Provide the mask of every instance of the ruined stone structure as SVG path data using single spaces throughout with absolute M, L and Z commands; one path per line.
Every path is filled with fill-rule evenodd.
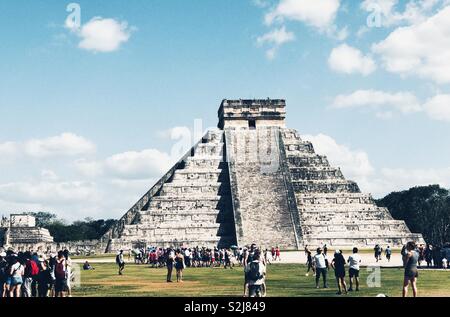
M 320 245 L 325 243 L 333 247 L 372 247 L 377 243 L 400 246 L 408 240 L 423 241 L 422 235 L 411 233 L 403 221 L 394 220 L 387 209 L 378 207 L 370 195 L 362 194 L 356 183 L 345 179 L 339 168 L 332 167 L 325 156 L 316 154 L 312 144 L 301 139 L 297 131 L 285 128 L 285 100 L 224 100 L 220 106 L 218 129 L 209 131 L 161 180 L 120 219 L 119 223 L 104 236 L 104 241 L 109 241 L 106 252 L 148 246 L 216 246 L 245 245 L 256 243 L 263 247 L 278 246 L 284 249 L 297 249 L 305 245 Z
M 23 214 L 11 214 L 9 220 L 3 216 L 0 227 L 0 246 L 4 248 L 4 249 L 11 248 L 18 251 L 30 250 L 43 251 L 51 250 L 54 244 L 53 242 L 53 238 L 47 229 L 37 227 L 34 216 Z

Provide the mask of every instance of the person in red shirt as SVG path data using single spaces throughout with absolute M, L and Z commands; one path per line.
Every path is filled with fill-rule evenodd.
M 278 246 L 277 247 L 275 251 L 275 262 L 276 260 L 281 261 L 280 252 L 280 250 Z

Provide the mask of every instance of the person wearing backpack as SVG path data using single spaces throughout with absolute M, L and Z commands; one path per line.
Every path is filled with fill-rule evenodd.
M 125 267 L 125 263 L 123 255 L 123 250 L 120 250 L 116 257 L 116 264 L 118 265 L 119 269 L 118 274 L 120 275 L 124 274 L 122 273 Z
M 64 255 L 63 251 L 59 251 L 57 256 L 55 268 L 55 296 L 58 297 L 64 297 L 64 291 L 67 283 L 66 282 L 66 259 Z
M 249 297 L 262 297 L 263 295 L 262 289 L 265 284 L 266 267 L 260 260 L 260 253 L 256 251 L 251 262 L 249 262 L 245 269 L 245 280 L 247 281 L 249 290 Z M 265 286 L 264 289 L 265 291 Z
M 32 292 L 32 286 L 36 286 L 36 280 L 39 273 L 39 268 L 35 261 L 33 260 L 32 259 L 31 254 L 30 252 L 26 252 L 24 253 L 25 263 L 24 274 L 22 287 L 23 297 L 32 297 L 34 293 L 36 295 L 36 291 Z

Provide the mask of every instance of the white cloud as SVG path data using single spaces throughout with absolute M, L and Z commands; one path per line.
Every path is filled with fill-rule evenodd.
M 435 120 L 444 121 L 450 122 L 450 95 L 439 94 L 435 96 L 427 101 L 424 106 L 424 108 L 429 117 Z
M 379 55 L 387 71 L 405 76 L 411 75 L 415 75 L 441 83 L 450 83 L 450 5 L 432 16 L 419 23 L 409 26 L 397 28 L 385 40 L 373 45 L 372 51 Z
M 153 149 L 148 149 L 139 152 L 133 151 L 117 154 L 106 159 L 105 165 L 112 174 L 127 179 L 142 179 L 161 176 L 173 165 L 174 161 L 169 154 Z
M 257 43 L 260 45 L 267 44 L 265 43 L 276 45 L 281 45 L 294 40 L 295 38 L 294 34 L 291 32 L 287 32 L 285 26 L 280 27 L 282 28 L 276 29 L 257 38 Z
M 315 27 L 322 31 L 328 30 L 334 23 L 340 4 L 340 0 L 316 0 L 312 1 L 308 0 L 281 0 L 274 10 L 268 13 L 265 17 L 266 23 L 270 25 L 275 21 L 292 20 L 299 21 L 311 26 Z
M 13 158 L 14 157 L 19 153 L 19 147 L 17 143 L 13 142 L 6 142 L 4 143 L 0 143 L 0 160 Z
M 41 158 L 52 156 L 74 156 L 88 154 L 95 152 L 96 147 L 92 142 L 82 137 L 72 133 L 63 133 L 60 135 L 42 139 L 33 139 L 28 141 L 23 145 L 24 151 L 27 155 L 34 157 Z
M 369 160 L 367 153 L 363 151 L 350 149 L 348 146 L 338 144 L 332 137 L 323 134 L 319 134 L 315 136 L 311 135 L 303 135 L 302 138 L 313 143 L 315 149 L 318 154 L 326 155 L 330 159 L 330 164 L 336 167 L 340 167 L 345 176 L 349 179 L 353 179 L 357 181 L 365 180 L 369 176 L 373 175 L 374 169 Z
M 262 45 L 267 44 L 273 46 L 265 52 L 269 60 L 274 58 L 279 47 L 284 44 L 295 40 L 295 36 L 294 33 L 286 31 L 285 25 L 281 27 L 273 30 L 257 38 L 257 44 Z
M 81 38 L 79 46 L 82 49 L 95 52 L 112 52 L 118 50 L 122 44 L 127 42 L 131 35 L 133 28 L 129 27 L 127 22 L 120 22 L 114 19 L 108 18 L 95 17 L 81 27 L 77 32 L 78 36 Z
M 359 73 L 366 76 L 370 74 L 375 71 L 376 65 L 373 59 L 369 56 L 364 56 L 361 51 L 346 44 L 343 44 L 333 49 L 329 57 L 328 62 L 331 69 L 337 72 L 346 74 L 350 74 Z
M 92 202 L 96 202 L 98 198 L 97 192 L 95 184 L 87 182 L 59 182 L 51 180 L 45 181 L 43 180 L 38 182 L 15 182 L 3 184 L 0 184 L 0 199 L 6 201 L 17 203 L 33 204 L 60 205 L 68 203 Z
M 422 106 L 414 94 L 410 92 L 403 92 L 391 93 L 374 90 L 359 90 L 347 95 L 340 95 L 336 96 L 332 104 L 332 107 L 337 109 L 350 108 L 360 108 L 367 107 L 372 108 L 378 111 L 378 116 L 381 117 L 392 116 L 392 113 L 389 114 L 390 111 L 395 110 L 404 114 L 422 111 Z

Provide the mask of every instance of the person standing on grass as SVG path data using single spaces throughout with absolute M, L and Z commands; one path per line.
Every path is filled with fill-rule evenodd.
M 66 259 L 65 259 L 63 251 L 59 251 L 57 256 L 55 270 L 55 275 L 56 279 L 55 284 L 55 296 L 58 297 L 64 297 L 65 295 L 65 291 L 67 282 L 66 281 L 67 277 L 66 270 Z
M 183 271 L 185 267 L 184 257 L 179 249 L 176 251 L 175 260 L 175 266 L 176 270 L 177 282 L 183 282 Z
M 25 264 L 24 269 L 24 275 L 23 280 L 22 291 L 23 297 L 32 297 L 36 295 L 36 291 L 32 291 L 33 286 L 36 286 L 36 280 L 37 276 L 39 273 L 39 268 L 35 261 L 32 258 L 31 252 L 28 251 L 24 253 Z
M 279 247 L 277 246 L 275 250 L 275 254 L 276 256 L 275 260 L 281 261 L 281 252 Z
M 64 256 L 66 260 L 66 280 L 65 291 L 67 292 L 67 296 L 70 297 L 72 296 L 71 292 L 71 288 L 72 270 L 72 261 L 69 255 L 69 252 L 66 248 L 63 252 Z
M 327 281 L 327 266 L 325 261 L 325 257 L 323 253 L 321 248 L 317 248 L 317 254 L 313 257 L 316 276 L 316 287 L 318 290 L 319 286 L 320 277 L 322 274 L 324 288 L 328 288 Z
M 231 257 L 232 255 L 230 250 L 226 249 L 224 251 L 224 259 L 225 257 L 224 268 L 226 269 L 228 266 L 231 270 L 232 268 Z
M 42 254 L 39 258 L 39 274 L 37 279 L 38 283 L 38 297 L 48 297 L 49 290 L 49 286 L 51 283 L 51 278 L 49 266 L 47 261 L 43 255 Z
M 418 292 L 417 287 L 417 280 L 419 275 L 417 267 L 418 265 L 419 253 L 416 247 L 415 242 L 408 242 L 406 246 L 402 251 L 403 261 L 405 263 L 404 267 L 405 269 L 404 276 L 403 291 L 402 293 L 403 297 L 407 297 L 409 285 L 411 284 L 413 291 L 413 297 L 417 297 Z
M 309 273 L 311 269 L 314 275 L 315 273 L 314 265 L 313 261 L 312 254 L 310 250 L 306 248 L 305 250 L 307 258 L 307 262 L 306 263 L 307 267 L 307 271 L 305 275 L 305 276 L 309 276 Z
M 119 275 L 123 275 L 123 271 L 125 267 L 125 263 L 123 254 L 123 250 L 120 250 L 116 257 L 116 264 L 117 264 L 119 269 L 118 272 Z
M 427 263 L 427 268 L 428 268 L 432 267 L 433 255 L 433 249 L 432 245 L 427 245 L 425 252 L 425 259 Z
M 257 251 L 254 256 L 251 262 L 249 262 L 245 269 L 245 279 L 248 284 L 249 292 L 248 290 L 249 297 L 262 297 L 266 295 L 265 278 L 266 272 L 266 268 L 264 264 L 260 260 L 260 256 L 261 256 L 259 251 Z
M 271 263 L 269 251 L 266 247 L 264 254 L 264 258 L 265 262 L 266 265 L 270 265 Z
M 9 293 L 9 297 L 21 297 L 21 292 L 23 281 L 24 270 L 24 266 L 20 261 L 19 257 L 17 255 L 13 255 L 11 262 L 11 265 L 9 270 L 10 282 Z
M 345 280 L 345 260 L 341 250 L 336 250 L 331 265 L 333 268 L 335 272 L 336 282 L 337 282 L 338 290 L 337 295 L 341 295 L 343 290 L 346 295 L 347 293 L 347 288 Z
M 167 281 L 168 283 L 172 283 L 172 276 L 173 268 L 175 260 L 175 255 L 173 250 L 169 248 L 166 251 L 166 257 L 167 275 Z
M 359 275 L 361 259 L 360 255 L 358 253 L 359 249 L 355 247 L 354 249 L 353 247 L 353 254 L 349 256 L 348 260 L 349 266 L 349 271 L 350 285 L 348 291 L 353 291 L 353 278 L 355 283 L 356 288 L 355 291 L 359 291 Z

